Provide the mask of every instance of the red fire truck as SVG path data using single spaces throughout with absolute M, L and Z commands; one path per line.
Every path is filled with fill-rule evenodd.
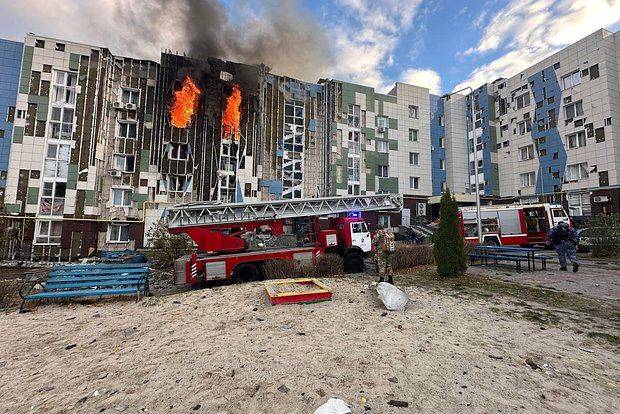
M 371 249 L 371 235 L 360 213 L 368 211 L 401 211 L 403 201 L 400 195 L 383 194 L 370 196 L 353 196 L 271 201 L 246 204 L 242 203 L 193 203 L 177 205 L 166 210 L 163 221 L 170 233 L 186 233 L 195 243 L 201 253 L 185 256 L 174 261 L 175 283 L 196 285 L 206 281 L 225 279 L 256 280 L 262 276 L 262 264 L 267 260 L 286 259 L 304 262 L 314 261 L 323 253 L 338 253 L 344 257 L 345 270 L 352 272 L 363 271 L 364 258 Z
M 483 243 L 491 245 L 529 245 L 546 243 L 548 230 L 562 221 L 570 223 L 569 217 L 561 205 L 544 203 L 544 204 L 510 205 L 481 206 L 481 212 Z M 476 212 L 476 207 L 459 207 L 459 217 L 461 225 L 461 232 L 466 242 L 474 244 L 478 243 L 478 234 Z

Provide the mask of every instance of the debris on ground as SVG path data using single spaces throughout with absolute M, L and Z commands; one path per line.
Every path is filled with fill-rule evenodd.
M 380 282 L 377 286 L 377 291 L 379 299 L 382 301 L 387 309 L 393 311 L 400 311 L 404 310 L 408 302 L 408 297 L 404 291 L 389 283 L 384 282 Z
M 542 368 L 534 361 L 530 358 L 526 358 L 525 362 L 528 366 L 534 370 L 542 370 Z
M 396 407 L 400 407 L 404 408 L 409 406 L 409 403 L 405 401 L 395 400 L 389 400 L 388 403 L 388 405 Z
M 327 400 L 327 402 L 322 405 L 315 410 L 313 414 L 347 414 L 352 412 L 348 405 L 342 400 L 337 398 L 332 397 Z

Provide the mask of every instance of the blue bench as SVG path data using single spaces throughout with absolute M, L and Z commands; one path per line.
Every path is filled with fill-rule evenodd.
M 525 257 L 513 255 L 489 254 L 483 254 L 469 253 L 468 255 L 471 261 L 472 267 L 475 263 L 475 259 L 480 259 L 480 263 L 488 264 L 488 260 L 491 259 L 494 264 L 498 264 L 498 261 L 511 261 L 515 262 L 516 266 L 516 270 L 520 273 L 522 268 L 521 262 L 527 260 Z
M 52 268 L 48 276 L 41 279 L 24 282 L 19 290 L 19 294 L 22 299 L 20 310 L 22 312 L 27 301 L 80 297 L 99 296 L 112 296 L 132 294 L 136 294 L 138 299 L 143 295 L 149 295 L 149 286 L 148 279 L 149 269 L 147 264 L 128 263 L 126 264 L 101 264 L 57 266 Z M 37 286 L 41 288 L 39 292 L 31 293 Z

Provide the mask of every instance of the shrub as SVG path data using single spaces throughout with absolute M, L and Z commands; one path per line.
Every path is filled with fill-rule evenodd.
M 590 230 L 586 230 L 585 236 L 589 239 L 591 249 L 593 257 L 612 257 L 620 254 L 620 213 L 613 215 L 601 215 L 593 217 L 588 221 L 587 226 Z
M 168 268 L 172 267 L 176 259 L 195 250 L 194 244 L 188 236 L 183 234 L 179 235 L 171 235 L 166 228 L 160 222 L 147 232 L 147 238 L 151 244 L 151 250 L 146 253 L 149 259 L 154 261 L 156 267 L 163 268 Z
M 467 257 L 464 245 L 464 241 L 460 231 L 460 226 L 458 216 L 458 205 L 455 199 L 451 195 L 448 189 L 442 196 L 440 204 L 440 222 L 434 237 L 434 256 L 439 276 L 450 277 L 455 276 L 465 271 L 467 267 L 466 261 Z
M 418 266 L 432 264 L 434 260 L 433 253 L 433 247 L 428 245 L 397 245 L 396 250 L 393 255 L 392 260 L 392 264 L 393 270 L 398 270 L 412 268 Z
M 266 261 L 262 266 L 263 274 L 266 279 L 279 279 L 309 277 L 324 277 L 335 276 L 343 273 L 343 260 L 339 255 L 331 254 L 323 254 L 317 259 L 315 263 L 301 264 L 292 260 L 275 259 Z
M 9 279 L 7 280 L 0 280 L 0 309 L 8 308 L 20 304 L 20 299 L 18 293 L 19 289 L 21 285 L 21 281 L 14 279 Z

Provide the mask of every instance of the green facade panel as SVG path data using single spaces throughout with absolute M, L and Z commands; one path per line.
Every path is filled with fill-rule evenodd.
M 393 118 L 388 118 L 388 125 L 389 129 L 398 130 L 398 120 Z
M 72 70 L 79 70 L 80 55 L 78 54 L 71 53 L 70 55 L 69 62 L 69 68 Z
M 84 191 L 85 195 L 85 205 L 88 206 L 95 206 L 95 202 L 94 191 L 92 190 L 86 190 Z
M 396 140 L 389 140 L 389 150 L 392 150 L 397 151 L 398 149 L 398 141 Z
M 132 202 L 136 202 L 136 206 L 139 210 L 143 208 L 144 201 L 145 203 L 148 199 L 148 195 L 146 194 L 132 193 Z
M 141 149 L 140 166 L 140 171 L 143 172 L 148 172 L 149 163 L 150 155 L 150 150 L 143 149 L 142 151 Z
M 365 186 L 367 191 L 375 191 L 376 185 L 375 187 L 376 178 L 374 174 L 366 174 L 366 186 Z
M 23 53 L 22 66 L 20 81 L 19 93 L 28 94 L 29 90 L 33 56 L 34 52 L 34 48 L 31 46 L 26 46 Z
M 386 192 L 394 193 L 398 193 L 398 177 L 394 177 L 380 178 L 382 177 L 378 178 L 379 184 L 379 190 Z
M 34 205 L 38 204 L 39 187 L 29 187 L 28 186 L 27 191 L 26 203 Z
M 69 164 L 68 167 L 67 188 L 67 189 L 71 189 L 75 190 L 77 186 L 78 176 L 78 165 L 74 164 Z
M 14 214 L 19 214 L 21 210 L 21 208 L 20 204 L 14 204 L 8 203 L 3 205 L 7 213 Z
M 12 139 L 13 143 L 22 143 L 23 141 L 24 131 L 24 127 L 19 126 L 15 126 L 13 132 L 13 134 Z

